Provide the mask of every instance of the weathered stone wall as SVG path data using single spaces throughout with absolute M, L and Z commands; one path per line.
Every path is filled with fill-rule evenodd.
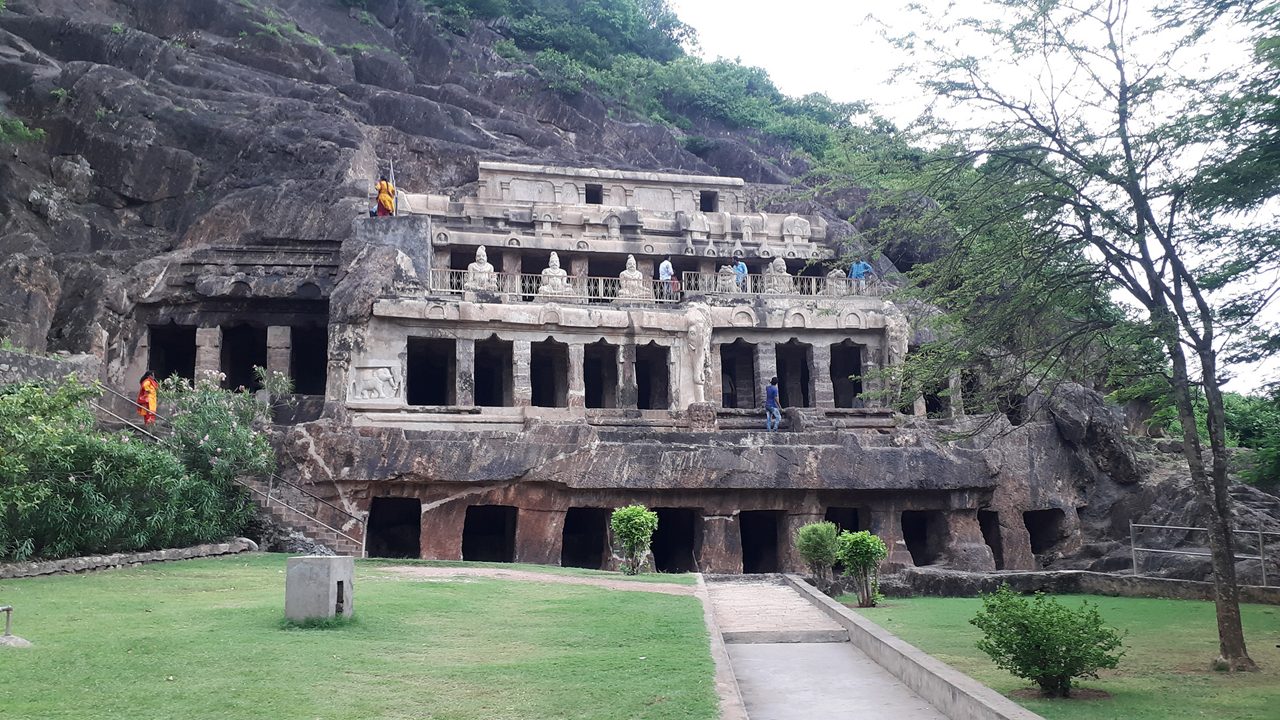
M 180 560 L 257 551 L 257 544 L 246 538 L 238 538 L 225 543 L 204 544 L 189 547 L 145 552 L 87 556 L 46 561 L 0 564 L 0 579 L 6 579 L 58 574 L 74 573 L 176 560 Z
M 87 355 L 46 357 L 8 350 L 0 350 L 0 385 L 48 379 L 57 379 L 73 374 L 79 377 L 82 381 L 91 382 L 98 378 L 99 364 L 96 357 Z

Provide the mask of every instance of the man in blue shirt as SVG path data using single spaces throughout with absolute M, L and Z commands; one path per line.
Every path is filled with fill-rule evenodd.
M 674 284 L 674 269 L 669 255 L 664 258 L 659 267 L 660 292 L 665 299 L 675 299 Z
M 765 398 L 766 426 L 766 431 L 776 431 L 779 426 L 781 417 L 779 403 L 779 398 L 778 377 L 771 377 L 770 384 L 766 387 Z
M 747 283 L 748 269 L 745 263 L 740 258 L 733 267 L 739 292 L 747 292 Z
M 864 260 L 860 259 L 850 267 L 848 277 L 855 281 L 856 291 L 860 294 L 863 292 L 866 280 L 873 272 L 873 266 Z

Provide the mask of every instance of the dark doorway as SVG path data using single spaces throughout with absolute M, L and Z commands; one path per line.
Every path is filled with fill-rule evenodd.
M 258 328 L 245 325 L 222 327 L 221 370 L 225 375 L 224 387 L 233 390 L 241 388 L 254 392 L 260 389 L 261 385 L 254 371 L 255 367 L 267 367 L 267 331 L 265 327 Z
M 949 403 L 947 399 L 943 394 L 944 390 L 938 386 L 934 388 L 930 388 L 922 395 L 925 403 L 925 410 L 928 417 L 936 418 L 945 416 L 949 410 Z
M 585 403 L 587 408 L 617 408 L 618 380 L 618 365 L 617 358 L 618 346 L 609 344 L 603 341 L 585 345 L 583 370 L 585 391 Z
M 903 511 L 901 518 L 903 537 L 915 565 L 919 567 L 936 563 L 941 554 L 944 541 L 942 516 L 940 511 Z
M 1029 534 L 1032 553 L 1038 555 L 1052 551 L 1062 538 L 1065 515 L 1063 510 L 1057 508 L 1023 512 L 1024 523 Z
M 719 212 L 719 196 L 717 191 L 702 190 L 699 194 L 699 208 L 701 212 L 708 213 Z
M 407 343 L 406 392 L 408 405 L 417 406 L 447 406 L 456 404 L 456 341 L 452 339 L 428 338 L 409 338 Z
M 835 408 L 853 408 L 861 405 L 862 382 L 860 377 L 862 373 L 862 358 L 861 347 L 848 340 L 831 346 L 831 361 L 830 374 L 834 392 Z
M 755 372 L 755 359 L 756 345 L 737 339 L 733 343 L 720 345 L 722 381 L 722 406 L 728 408 L 736 408 L 753 409 L 757 407 L 756 396 L 757 379 Z
M 602 205 L 604 196 L 603 190 L 603 186 L 599 184 L 589 184 L 585 186 L 585 204 Z
M 510 506 L 485 505 L 468 507 L 465 516 L 462 547 L 463 559 L 467 561 L 496 562 L 513 562 L 515 554 L 515 533 L 517 517 L 517 508 Z
M 861 528 L 859 518 L 859 512 L 858 508 L 852 507 L 828 507 L 825 514 L 824 520 L 835 523 L 840 531 L 858 532 Z
M 636 347 L 636 374 L 638 394 L 638 408 L 642 410 L 665 410 L 669 408 L 669 348 L 650 343 Z
M 474 390 L 476 405 L 487 407 L 514 407 L 513 388 L 513 356 L 512 343 L 492 337 L 487 340 L 477 342 L 475 346 L 474 379 Z
M 595 508 L 573 507 L 567 511 L 563 528 L 561 565 L 567 567 L 577 567 L 595 569 L 603 569 L 609 549 L 608 530 L 611 510 L 604 508 Z
M 812 346 L 793 339 L 776 347 L 776 358 L 779 382 L 779 399 L 782 407 L 812 407 L 811 396 L 811 371 Z
M 744 573 L 773 573 L 779 571 L 779 530 L 783 515 L 782 511 L 744 511 L 739 514 L 739 519 Z
M 531 344 L 530 364 L 531 402 L 534 407 L 568 407 L 568 344 L 547 340 Z
M 327 354 L 328 332 L 327 326 L 296 326 L 291 328 L 290 373 L 293 380 L 295 393 L 303 395 L 324 395 L 326 390 L 327 372 Z
M 659 518 L 658 527 L 654 535 L 651 548 L 657 570 L 661 572 L 679 573 L 696 571 L 696 557 L 700 535 L 698 531 L 699 511 L 691 508 L 655 508 Z
M 415 498 L 376 497 L 372 499 L 368 520 L 366 543 L 367 554 L 372 557 L 403 558 L 420 558 L 421 512 L 421 501 Z
M 995 564 L 995 569 L 1000 570 L 1004 569 L 1004 563 L 998 513 L 994 511 L 978 510 L 977 516 L 984 541 L 992 551 Z
M 173 375 L 190 380 L 194 378 L 196 353 L 196 328 L 170 324 L 149 327 L 149 340 L 148 367 L 160 381 Z

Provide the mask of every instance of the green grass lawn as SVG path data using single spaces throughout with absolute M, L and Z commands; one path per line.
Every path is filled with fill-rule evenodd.
M 569 567 L 541 565 L 464 561 L 450 561 L 407 559 L 368 558 L 360 561 L 372 567 L 380 565 L 477 568 L 501 570 L 510 570 L 514 569 L 548 574 L 587 577 L 593 577 L 649 583 L 667 583 L 692 586 L 697 584 L 693 573 L 646 573 L 630 576 L 618 572 Z
M 712 661 L 700 603 L 695 597 L 619 591 L 583 586 L 473 578 L 417 580 L 380 572 L 381 564 L 358 561 L 355 588 L 356 622 L 328 630 L 283 628 L 284 555 L 251 555 L 163 564 L 94 574 L 0 581 L 0 602 L 16 606 L 16 632 L 35 643 L 34 649 L 0 651 L 0 717 L 7 718 L 358 719 L 715 718 L 716 710 Z
M 1214 606 L 1210 602 L 1106 597 L 1089 597 L 1110 625 L 1129 632 L 1124 641 L 1126 652 L 1118 669 L 1101 671 L 1099 680 L 1084 679 L 1079 686 L 1109 692 L 1111 699 L 1051 700 L 1015 698 L 1024 706 L 1052 720 L 1180 720 L 1200 717 L 1221 720 L 1277 720 L 1280 711 L 1280 606 L 1243 605 L 1242 612 L 1250 656 L 1263 667 L 1262 673 L 1222 674 L 1208 670 L 1209 662 L 1218 655 Z M 998 669 L 975 645 L 981 633 L 967 621 L 980 609 L 980 600 L 968 598 L 889 598 L 882 607 L 857 611 L 919 648 L 1005 694 L 1033 685 Z M 1066 604 L 1078 604 L 1082 596 L 1059 597 Z M 857 599 L 847 596 L 841 600 L 852 605 Z

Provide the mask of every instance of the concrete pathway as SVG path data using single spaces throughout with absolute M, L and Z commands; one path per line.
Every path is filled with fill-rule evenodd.
M 847 631 L 788 586 L 765 582 L 710 582 L 708 590 L 717 626 L 722 634 L 749 720 L 806 720 L 817 717 L 826 720 L 947 720 L 946 717 L 848 642 Z

